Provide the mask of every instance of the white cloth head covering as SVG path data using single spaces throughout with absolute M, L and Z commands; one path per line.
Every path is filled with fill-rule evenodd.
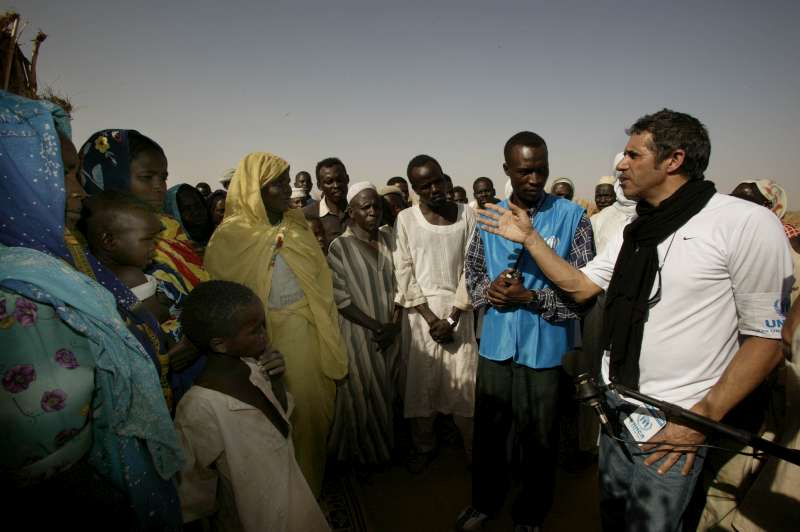
M 505 185 L 504 190 L 505 198 L 503 199 L 510 199 L 510 198 L 513 193 L 513 186 L 510 179 L 508 179 Z
M 233 177 L 234 174 L 236 169 L 234 168 L 230 168 L 224 172 L 219 181 L 222 183 L 230 182 Z
M 394 185 L 387 185 L 381 187 L 378 191 L 379 195 L 384 196 L 388 194 L 396 194 L 403 195 L 402 190 L 398 187 Z
M 779 219 L 783 218 L 788 208 L 788 204 L 787 195 L 784 189 L 774 181 L 765 179 L 759 180 L 745 180 L 740 183 L 755 184 L 759 191 L 772 205 L 770 209 Z
M 613 175 L 618 179 L 619 178 L 621 173 L 617 171 L 617 167 L 618 165 L 624 157 L 624 152 L 619 152 L 621 153 L 616 154 L 613 161 L 612 170 Z
M 347 200 L 349 204 L 355 196 L 361 192 L 367 189 L 375 190 L 377 193 L 377 190 L 375 186 L 369 182 L 365 181 L 362 181 L 349 186 L 347 196 Z
M 560 177 L 553 181 L 550 188 L 551 193 L 552 191 L 556 185 L 560 183 L 564 183 L 570 186 L 574 194 L 575 190 L 575 187 L 573 181 L 566 177 Z
M 635 208 L 637 204 L 637 200 L 632 200 L 625 197 L 620 185 L 619 180 L 621 173 L 616 170 L 617 167 L 624 157 L 624 152 L 621 152 L 615 155 L 613 162 L 612 170 L 616 179 L 614 183 L 613 183 L 616 196 L 616 201 L 615 206 L 620 209 L 631 215 L 635 214 Z
M 616 177 L 614 176 L 601 176 L 597 183 L 597 186 L 602 185 L 612 185 L 613 187 L 615 180 L 616 182 Z
M 619 207 L 620 209 L 630 211 L 631 213 L 635 212 L 635 208 L 637 204 L 637 200 L 628 199 L 624 194 L 621 187 L 619 180 L 614 182 L 614 188 L 616 196 L 616 201 L 615 205 Z
M 304 189 L 300 188 L 292 187 L 292 192 L 290 198 L 292 199 L 305 198 L 306 196 Z

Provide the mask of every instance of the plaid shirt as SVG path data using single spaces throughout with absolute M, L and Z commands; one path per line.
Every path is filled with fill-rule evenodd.
M 468 291 L 475 309 L 489 305 L 485 293 L 492 281 L 488 277 L 485 260 L 484 247 L 479 227 L 476 227 L 466 252 L 465 263 L 465 278 Z M 579 304 L 558 288 L 545 288 L 535 291 L 537 296 L 536 301 L 530 307 L 541 314 L 543 318 L 551 322 L 557 322 L 578 318 L 588 308 L 588 304 Z M 588 217 L 584 214 L 581 218 L 572 240 L 567 260 L 573 267 L 579 269 L 586 265 L 594 256 L 595 252 L 592 227 Z M 547 195 L 543 194 L 539 202 L 527 211 L 532 221 Z

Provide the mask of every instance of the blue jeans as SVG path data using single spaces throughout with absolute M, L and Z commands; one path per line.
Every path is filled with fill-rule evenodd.
M 690 501 L 704 462 L 705 448 L 698 451 L 691 473 L 686 476 L 680 474 L 686 459 L 686 454 L 663 475 L 657 473 L 658 463 L 649 466 L 643 465 L 650 453 L 643 453 L 636 444 L 623 443 L 613 439 L 604 433 L 601 437 L 599 461 L 601 497 L 601 512 L 603 531 L 619 531 L 676 532 L 682 529 L 683 515 Z M 612 392 L 606 392 L 609 418 L 618 425 L 617 436 L 627 440 L 633 439 L 621 421 L 637 407 L 625 402 Z M 622 445 L 628 450 L 630 458 L 624 453 Z

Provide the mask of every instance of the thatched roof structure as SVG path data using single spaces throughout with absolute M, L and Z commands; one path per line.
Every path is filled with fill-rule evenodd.
M 3 90 L 32 99 L 43 99 L 51 101 L 61 107 L 71 116 L 73 107 L 68 98 L 55 92 L 49 88 L 39 92 L 36 70 L 40 47 L 48 36 L 40 30 L 32 41 L 32 51 L 30 60 L 25 56 L 19 45 L 19 40 L 25 25 L 18 13 L 12 12 L 7 12 L 0 16 L 0 78 Z

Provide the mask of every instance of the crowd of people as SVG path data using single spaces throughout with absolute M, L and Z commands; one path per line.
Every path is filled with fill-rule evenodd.
M 521 486 L 510 509 L 516 532 L 539 530 L 553 504 L 561 416 L 573 377 L 584 372 L 716 419 L 737 422 L 755 431 L 774 430 L 778 441 L 797 446 L 797 426 L 766 415 L 770 404 L 794 405 L 798 390 L 789 347 L 800 310 L 796 300 L 800 230 L 786 221 L 787 195 L 773 180 L 746 180 L 724 195 L 704 176 L 710 156 L 709 134 L 697 118 L 666 109 L 642 117 L 627 130 L 629 142 L 613 162 L 614 175 L 599 178 L 592 202 L 576 200 L 574 183 L 564 176 L 549 182 L 547 141 L 531 130 L 513 134 L 496 153 L 508 180 L 502 200 L 489 176 L 474 179 L 471 200 L 430 154 L 411 157 L 403 177 L 351 183 L 345 163 L 333 156 L 292 177 L 289 161 L 269 152 L 248 153 L 220 180 L 225 189 L 213 191 L 207 183 L 168 186 L 168 155 L 156 139 L 136 130 L 109 127 L 74 145 L 69 116 L 54 103 L 0 91 L 0 317 L 3 481 L 14 488 L 6 503 L 32 521 L 139 530 L 330 530 L 318 501 L 326 474 L 371 475 L 397 460 L 399 430 L 410 435 L 403 466 L 417 475 L 437 460 L 439 419 L 448 415 L 458 430 L 472 481 L 471 499 L 453 520 L 456 531 L 477 530 L 501 512 L 512 484 L 511 468 Z M 604 431 L 591 410 L 581 409 L 576 420 L 583 456 L 598 457 L 604 530 L 673 530 L 782 522 L 798 510 L 798 471 L 782 469 L 758 490 L 752 457 L 708 448 L 716 439 L 609 389 L 603 393 L 612 427 Z M 778 489 L 785 497 L 767 508 L 758 495 Z M 737 460 L 749 460 L 732 482 L 728 474 Z M 723 477 L 735 493 L 721 493 Z

